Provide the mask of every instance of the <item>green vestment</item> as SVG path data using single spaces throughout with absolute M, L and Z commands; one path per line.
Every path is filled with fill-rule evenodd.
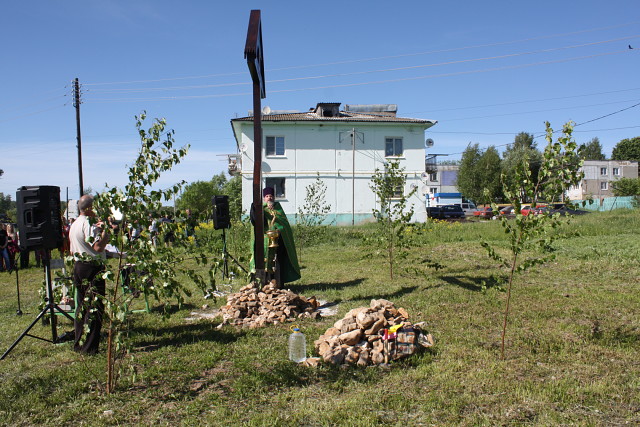
M 278 241 L 279 245 L 277 255 L 280 266 L 280 277 L 283 284 L 297 280 L 301 278 L 294 241 L 292 229 L 284 212 L 279 202 L 273 202 L 273 210 L 267 209 L 267 204 L 263 202 L 264 230 L 265 234 L 270 229 L 275 229 L 279 231 L 280 235 Z M 255 244 L 255 236 L 252 232 L 252 242 L 251 247 L 252 251 L 252 255 L 250 263 L 250 271 L 255 272 L 254 252 Z M 264 240 L 264 255 L 268 254 L 268 248 L 269 240 L 265 235 Z M 273 220 L 275 215 L 275 222 Z

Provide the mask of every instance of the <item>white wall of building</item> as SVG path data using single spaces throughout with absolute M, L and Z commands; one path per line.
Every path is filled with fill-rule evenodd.
M 420 176 L 424 169 L 424 124 L 396 123 L 386 123 L 280 122 L 263 121 L 263 150 L 262 183 L 271 178 L 285 178 L 286 196 L 278 200 L 291 218 L 304 203 L 306 187 L 315 181 L 318 173 L 327 186 L 326 201 L 331 205 L 332 218 L 339 224 L 348 224 L 354 217 L 356 223 L 373 219 L 372 210 L 376 205 L 375 197 L 369 186 L 376 168 L 382 169 L 385 161 L 385 142 L 387 137 L 403 138 L 403 155 L 399 158 L 407 176 L 405 194 L 410 193 L 412 184 L 419 189 L 423 185 Z M 249 211 L 252 200 L 253 160 L 253 122 L 247 121 L 233 124 L 240 130 L 238 144 L 247 148 L 242 153 L 243 210 Z M 270 136 L 283 136 L 285 140 L 285 153 L 281 156 L 266 156 L 265 151 L 265 139 Z M 414 221 L 425 221 L 425 197 L 418 192 L 409 200 L 414 206 Z M 356 132 L 354 152 L 351 133 L 354 128 Z

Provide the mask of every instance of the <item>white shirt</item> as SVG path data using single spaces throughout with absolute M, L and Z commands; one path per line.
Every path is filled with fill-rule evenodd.
M 99 239 L 100 233 L 100 228 L 93 226 L 89 223 L 89 217 L 85 215 L 80 215 L 71 226 L 69 231 L 70 249 L 72 254 L 78 253 L 90 255 L 95 257 L 106 258 L 105 252 L 98 252 L 93 249 L 93 243 Z M 91 242 L 87 241 L 92 237 L 94 238 Z

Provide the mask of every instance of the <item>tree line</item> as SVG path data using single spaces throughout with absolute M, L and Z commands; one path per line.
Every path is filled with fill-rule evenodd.
M 521 132 L 515 136 L 513 144 L 508 144 L 501 157 L 494 145 L 482 150 L 478 143 L 470 143 L 465 150 L 459 163 L 457 182 L 458 190 L 468 199 L 480 204 L 486 204 L 504 202 L 505 198 L 501 181 L 502 173 L 507 185 L 513 185 L 519 177 L 515 173 L 516 167 L 524 162 L 528 164 L 532 181 L 537 179 L 542 159 L 542 154 L 539 150 L 532 134 L 525 132 Z M 635 137 L 622 140 L 616 144 L 612 152 L 611 160 L 621 160 L 640 161 L 640 137 Z M 596 137 L 581 146 L 575 161 L 584 160 L 608 160 L 602 151 L 600 140 Z M 623 178 L 611 184 L 615 196 L 624 196 L 640 194 L 640 179 Z

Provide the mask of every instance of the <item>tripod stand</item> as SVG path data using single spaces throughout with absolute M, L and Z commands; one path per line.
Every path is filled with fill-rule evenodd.
M 57 329 L 57 324 L 55 312 L 57 311 L 63 314 L 72 321 L 75 320 L 68 313 L 60 308 L 53 300 L 54 299 L 52 286 L 50 264 L 50 250 L 47 249 L 43 251 L 43 262 L 45 273 L 47 293 L 44 308 L 27 328 L 9 348 L 0 358 L 1 361 L 10 353 L 25 336 L 27 336 L 49 342 L 56 344 L 58 342 Z M 50 320 L 52 336 L 51 340 L 33 335 L 29 334 L 29 333 L 32 328 L 48 311 L 50 314 Z
M 226 244 L 226 233 L 225 228 L 222 229 L 223 235 L 222 233 L 223 245 L 222 253 L 223 265 L 223 277 L 229 278 L 228 257 L 239 267 L 246 273 L 249 271 L 244 267 L 227 251 Z
M 16 274 L 16 281 L 17 301 L 18 307 L 16 313 L 16 315 L 22 315 L 23 313 L 21 310 L 20 298 L 19 277 L 19 270 L 17 266 L 18 265 L 14 265 L 14 270 Z

